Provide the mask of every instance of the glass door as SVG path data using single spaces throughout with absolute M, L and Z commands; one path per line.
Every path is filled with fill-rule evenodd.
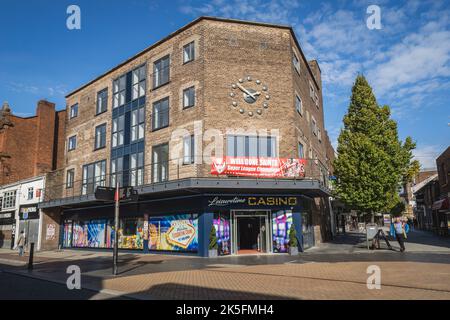
M 262 253 L 271 252 L 271 232 L 269 215 L 271 210 L 256 211 L 254 210 L 233 210 L 231 213 L 231 228 L 232 232 L 231 236 L 232 246 L 232 254 L 245 253 Z

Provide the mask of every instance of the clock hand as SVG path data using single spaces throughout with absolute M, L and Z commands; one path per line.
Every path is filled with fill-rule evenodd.
M 241 85 L 238 82 L 237 84 L 238 88 L 242 90 L 242 91 L 248 95 L 256 101 L 257 100 L 255 96 L 246 89 Z

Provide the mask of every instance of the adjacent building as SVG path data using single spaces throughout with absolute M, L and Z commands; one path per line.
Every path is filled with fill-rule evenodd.
M 433 210 L 436 210 L 437 223 L 439 227 L 438 232 L 442 235 L 450 235 L 450 205 L 449 201 L 450 197 L 450 146 L 436 159 L 436 163 L 438 172 L 438 178 L 440 193 L 439 197 L 433 205 Z
M 65 116 L 65 110 L 56 112 L 54 103 L 42 100 L 38 102 L 35 116 L 29 117 L 21 117 L 14 115 L 8 103 L 4 103 L 0 112 L 0 247 L 12 247 L 14 243 L 14 235 L 23 225 L 22 221 L 27 220 L 27 230 L 29 234 L 29 240 L 38 243 L 39 225 L 40 218 L 37 203 L 41 200 L 45 174 L 63 166 L 64 162 Z M 24 212 L 28 210 L 35 210 L 29 215 L 30 219 L 19 218 L 21 210 Z M 33 190 L 32 194 L 29 190 Z
M 210 230 L 214 227 L 219 240 L 219 253 L 223 255 L 244 253 L 287 252 L 289 228 L 294 224 L 301 246 L 305 249 L 331 237 L 334 219 L 330 210 L 328 179 L 334 154 L 325 129 L 321 72 L 317 61 L 307 61 L 292 28 L 287 26 L 205 17 L 201 17 L 69 94 L 66 98 L 67 104 L 64 152 L 64 167 L 47 176 L 44 201 L 39 205 L 43 212 L 42 228 L 57 225 L 55 237 L 43 237 L 41 248 L 112 248 L 114 237 L 118 235 L 120 248 L 151 252 L 178 252 L 207 256 Z M 112 203 L 95 192 L 98 187 L 116 187 L 133 186 L 138 194 L 138 198 L 121 204 L 119 231 L 113 228 L 114 208 Z

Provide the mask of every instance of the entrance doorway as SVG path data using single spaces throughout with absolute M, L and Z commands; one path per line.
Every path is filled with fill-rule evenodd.
M 240 254 L 252 254 L 265 253 L 270 251 L 270 229 L 268 215 L 269 217 L 269 212 L 265 211 L 232 211 L 233 221 L 233 253 Z

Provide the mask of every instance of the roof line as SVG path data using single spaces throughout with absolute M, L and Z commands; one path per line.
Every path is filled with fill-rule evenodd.
M 293 37 L 294 41 L 298 48 L 303 58 L 306 62 L 306 66 L 316 85 L 320 89 L 316 79 L 303 52 L 293 29 L 292 26 L 286 25 L 260 22 L 243 20 L 226 18 L 217 17 L 211 16 L 201 16 L 183 26 L 162 39 L 158 41 L 112 68 L 108 70 L 99 76 L 90 81 L 74 90 L 66 95 L 65 97 L 68 98 L 90 85 L 94 83 L 109 74 L 139 57 L 158 46 L 191 27 L 204 20 L 218 21 L 223 22 L 231 22 L 243 24 L 288 29 L 291 33 Z

